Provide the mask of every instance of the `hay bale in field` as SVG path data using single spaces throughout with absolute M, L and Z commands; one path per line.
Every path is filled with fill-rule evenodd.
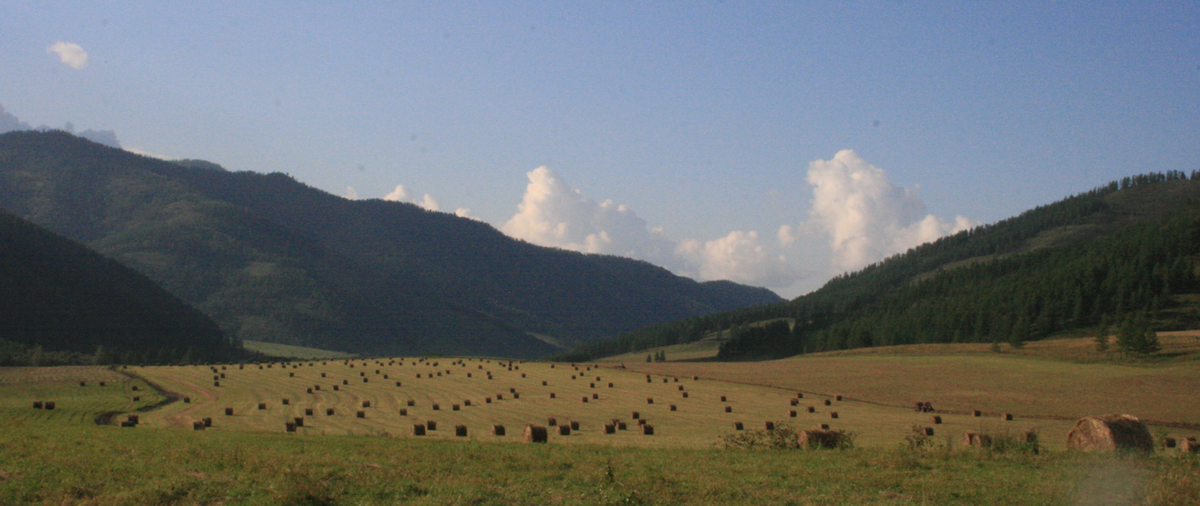
M 972 414 L 974 417 L 981 417 L 982 415 L 982 411 L 980 410 L 974 410 L 973 409 Z
M 1180 451 L 1182 453 L 1200 453 L 1200 442 L 1198 442 L 1193 438 L 1184 439 L 1179 445 Z
M 644 425 L 647 423 L 645 419 L 641 418 L 635 421 L 638 426 Z
M 137 424 L 133 422 L 127 421 L 121 421 L 119 424 L 120 427 L 136 427 Z
M 681 396 L 683 397 L 681 398 L 687 398 L 689 397 L 689 393 L 685 391 L 686 392 L 682 392 Z
M 493 436 L 506 436 L 506 430 L 503 425 L 492 425 L 491 430 Z
M 135 414 L 130 414 L 128 415 L 127 416 L 127 421 L 129 421 L 135 424 L 140 423 L 140 420 L 139 415 Z
M 548 433 L 545 427 L 531 425 L 527 425 L 525 428 L 523 438 L 523 442 L 528 443 L 546 443 L 548 440 Z
M 306 420 L 302 417 L 295 417 L 294 416 L 293 421 L 297 428 L 298 427 L 303 427 L 304 425 L 304 420 Z
M 440 405 L 436 403 L 431 406 L 432 411 L 433 410 L 440 410 Z
M 344 385 L 348 385 L 348 380 L 344 379 L 342 383 Z
M 212 425 L 212 418 L 210 417 L 206 417 L 202 419 L 202 423 L 207 427 L 211 427 Z
M 720 401 L 721 402 L 727 402 L 727 397 L 723 395 L 719 397 Z
M 1012 421 L 1014 416 L 1010 413 L 1002 413 L 999 418 L 1003 421 Z
M 400 381 L 396 381 L 395 384 L 396 387 L 400 387 L 402 386 L 402 382 Z
M 581 424 L 577 421 L 571 421 L 570 424 L 569 424 L 572 430 L 579 430 Z
M 598 400 L 599 398 L 599 394 L 597 393 L 593 393 L 591 397 L 592 397 L 593 400 Z
M 334 408 L 327 408 L 326 411 L 326 415 L 329 416 L 333 416 L 335 415 L 335 411 Z
M 764 422 L 764 430 L 769 431 L 773 431 L 775 428 L 775 423 L 771 421 L 768 421 Z
M 825 399 L 824 401 L 824 405 L 826 406 L 830 406 L 832 405 L 832 401 L 829 399 Z
M 427 420 L 426 425 L 427 430 L 432 431 L 436 431 L 437 429 L 437 422 L 432 420 Z
M 543 380 L 542 383 L 541 381 L 542 386 L 548 386 L 548 381 Z
M 727 413 L 732 413 L 732 407 L 730 406 L 725 406 L 724 408 L 724 412 Z
M 362 403 L 362 407 L 365 408 L 370 408 L 371 406 L 371 401 L 369 400 L 363 400 Z
M 313 408 L 306 408 L 304 409 L 306 417 L 307 416 L 312 416 L 313 414 Z
M 932 424 L 941 424 L 942 422 L 942 418 L 937 415 L 933 415 L 930 420 Z
M 424 424 L 413 424 L 412 428 L 412 432 L 414 436 L 424 436 L 426 433 L 426 428 Z
M 610 382 L 607 384 L 608 388 L 612 388 L 614 387 L 614 383 Z
M 214 387 L 220 387 L 220 382 L 218 381 L 214 381 L 213 384 Z
M 367 383 L 369 382 L 369 378 L 364 378 L 362 379 L 363 383 Z
M 131 388 L 132 391 L 139 391 L 139 387 L 136 385 L 132 385 Z
M 798 399 L 802 399 L 804 396 L 805 395 L 801 392 L 797 392 L 796 397 Z
M 81 381 L 79 382 L 81 387 L 86 387 L 87 385 L 86 381 Z
M 313 393 L 313 389 L 310 387 L 306 389 L 306 393 L 308 394 L 312 394 Z
M 314 385 L 314 387 L 312 389 L 315 391 L 320 391 L 321 389 L 320 385 Z
M 919 433 L 924 436 L 933 436 L 934 434 L 934 429 L 931 427 L 922 427 L 918 429 Z
M 503 394 L 497 394 L 496 397 L 497 400 L 503 400 Z
M 33 401 L 32 405 L 33 409 L 43 409 L 44 402 L 40 401 Z
M 259 403 L 258 406 L 258 410 L 266 410 L 267 408 L 267 407 L 266 403 Z
M 132 401 L 135 402 L 141 401 L 140 400 L 140 396 L 134 396 L 133 398 L 132 396 Z
M 581 397 L 581 402 L 584 403 L 588 403 L 589 401 L 589 397 L 585 396 Z
M 294 372 L 289 372 L 289 377 L 294 377 Z
M 839 394 L 840 395 L 836 395 L 835 398 L 836 401 L 841 401 L 843 400 L 843 396 Z
M 677 406 L 674 404 L 669 404 L 669 411 L 677 411 Z
M 290 405 L 290 400 L 286 398 L 282 398 L 281 401 L 282 405 Z
M 97 386 L 104 387 L 106 386 L 106 382 L 104 381 L 99 381 Z
M 794 398 L 790 400 L 790 406 L 798 406 L 799 400 Z
M 644 435 L 654 435 L 654 429 L 653 425 L 647 424 L 643 424 L 641 427 L 641 433 Z
M 1164 437 L 1162 440 L 1162 444 L 1163 448 L 1174 448 L 1177 446 L 1177 442 L 1175 438 L 1171 437 Z
M 990 435 L 985 433 L 972 431 L 965 431 L 961 440 L 963 446 L 976 447 L 990 447 L 992 444 L 992 439 Z
M 616 426 L 612 424 L 606 424 L 603 426 L 603 430 L 604 434 L 614 434 L 616 431 Z
M 295 432 L 296 428 L 296 426 L 294 422 L 285 422 L 285 428 L 286 432 Z
M 641 418 L 640 415 L 640 413 L 636 411 L 633 411 L 631 414 L 631 419 L 635 419 L 634 420 Z
M 556 398 L 556 394 L 553 392 L 552 391 L 549 395 L 549 398 L 553 399 Z
M 411 399 L 406 401 L 406 405 L 409 407 L 414 407 L 415 405 L 415 400 L 411 400 Z
M 402 416 L 407 416 L 408 414 L 408 410 L 405 408 L 400 408 L 399 411 L 399 415 Z
M 699 376 L 693 376 L 693 380 L 695 381 L 699 380 Z
M 743 422 L 737 421 L 732 424 L 735 431 L 741 431 L 745 428 Z
M 468 435 L 467 428 L 465 425 L 455 425 L 455 437 L 465 437 Z
M 1126 414 L 1112 414 L 1099 416 L 1081 418 L 1067 435 L 1067 448 L 1085 451 L 1138 451 L 1149 454 L 1153 449 L 1154 441 L 1146 426 L 1136 417 Z
M 518 393 L 513 393 L 512 395 L 513 399 L 518 399 L 520 398 L 520 394 Z
M 1037 444 L 1039 440 L 1038 432 L 1035 430 L 1027 430 L 1018 434 L 1017 437 L 1018 442 L 1024 444 Z
M 488 404 L 492 403 L 492 398 L 490 397 L 485 397 L 485 403 L 489 403 Z
M 648 397 L 646 400 L 647 402 L 647 404 L 653 404 L 654 402 L 653 398 Z
M 560 425 L 557 430 L 560 436 L 569 436 L 571 433 L 571 429 L 569 425 Z
M 627 430 L 627 423 L 622 421 L 617 423 L 617 428 L 622 431 Z
M 325 372 L 321 372 L 323 373 L 320 373 L 320 377 L 324 378 L 326 377 L 326 373 Z
M 548 417 L 547 425 L 553 427 L 557 426 L 557 422 L 556 418 L 552 417 L 550 417 L 549 419 Z
M 337 385 L 333 385 L 333 390 L 335 391 L 339 391 L 339 386 Z
M 818 426 L 820 430 L 828 430 L 830 429 L 830 425 L 825 423 L 821 423 L 823 424 L 819 424 Z
M 794 418 L 797 417 L 797 411 L 795 410 L 789 410 L 788 415 L 790 418 Z
M 823 429 L 819 430 L 802 430 L 797 433 L 797 442 L 800 447 L 810 449 L 835 449 L 844 446 L 848 441 L 848 437 L 844 432 Z
M 833 419 L 838 419 L 839 417 L 839 416 L 838 412 L 831 412 L 830 414 L 830 418 Z
M 234 413 L 234 409 L 230 407 L 224 408 L 224 412 L 226 416 L 232 416 Z

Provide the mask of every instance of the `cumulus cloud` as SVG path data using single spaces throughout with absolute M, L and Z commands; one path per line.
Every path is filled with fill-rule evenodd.
M 60 61 L 65 64 L 76 70 L 80 70 L 86 67 L 88 59 L 88 54 L 77 44 L 59 41 L 47 47 L 47 53 L 53 54 L 57 55 Z
M 579 191 L 569 186 L 547 167 L 540 167 L 526 174 L 529 180 L 523 200 L 518 206 L 518 212 L 500 228 L 507 235 L 537 244 L 590 253 L 612 254 L 642 259 L 663 265 L 671 263 L 674 244 L 663 236 L 661 232 L 649 230 L 646 222 L 627 207 L 608 200 L 597 202 L 585 196 Z
M 724 279 L 742 283 L 773 287 L 782 287 L 791 285 L 798 277 L 796 270 L 788 263 L 785 257 L 769 253 L 758 241 L 758 232 L 733 231 L 724 237 L 702 243 L 696 240 L 684 241 L 677 246 L 676 252 L 698 268 L 699 278 L 707 280 Z
M 383 197 L 383 200 L 388 201 L 411 203 L 430 211 L 440 211 L 440 205 L 436 199 L 430 194 L 425 194 L 421 202 L 417 202 L 409 194 L 408 190 L 402 185 L 397 185 L 393 191 Z
M 1 104 L 0 107 L 0 134 L 6 133 L 11 131 L 26 130 L 31 129 L 30 125 L 21 121 L 14 115 L 5 110 Z
M 347 186 L 346 193 L 345 191 L 344 197 L 349 200 L 358 200 L 358 194 L 355 188 L 351 186 Z
M 817 160 L 810 163 L 806 181 L 813 186 L 813 198 L 808 225 L 829 234 L 834 268 L 842 271 L 857 269 L 925 242 L 975 226 L 975 222 L 959 216 L 950 224 L 926 212 L 925 206 L 914 190 L 899 187 L 889 181 L 884 171 L 872 165 L 851 150 L 841 150 L 830 160 Z M 780 240 L 792 239 L 794 231 L 780 229 Z
M 678 244 L 667 237 L 660 227 L 652 228 L 629 207 L 607 200 L 597 202 L 570 186 L 549 168 L 541 167 L 527 173 L 529 182 L 517 213 L 500 228 L 507 235 L 536 244 L 590 253 L 609 254 L 644 260 L 667 268 L 679 274 L 710 280 L 724 279 L 754 285 L 780 287 L 789 285 L 797 279 L 796 271 L 789 266 L 783 257 L 770 253 L 759 241 L 757 232 L 734 231 L 724 237 L 711 241 L 687 240 Z
M 454 214 L 459 217 L 471 219 L 478 221 L 481 220 L 476 216 L 473 213 L 470 208 L 457 208 Z

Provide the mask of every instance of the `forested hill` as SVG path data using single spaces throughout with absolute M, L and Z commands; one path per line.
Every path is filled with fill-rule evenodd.
M 0 206 L 84 244 L 138 270 L 215 320 L 224 330 L 241 339 L 298 344 L 359 353 L 436 353 L 531 357 L 552 351 L 554 341 L 571 345 L 649 325 L 781 300 L 765 289 L 722 283 L 698 283 L 644 262 L 540 247 L 508 238 L 487 224 L 406 204 L 376 200 L 351 201 L 311 188 L 281 173 L 230 172 L 204 162 L 169 163 L 98 145 L 62 132 L 12 132 L 0 136 Z
M 817 291 L 788 302 L 722 313 L 646 328 L 579 347 L 558 357 L 577 361 L 717 336 L 729 339 L 721 345 L 721 359 L 774 357 L 845 348 L 932 342 L 1009 342 L 1017 345 L 1058 332 L 1115 324 L 1136 314 L 1152 319 L 1160 329 L 1200 326 L 1185 295 L 1196 291 L 1195 266 L 1200 249 L 1200 173 L 1171 172 L 1129 177 L 997 223 L 976 228 L 926 244 L 855 272 L 839 276 Z
M 214 322 L 138 273 L 87 248 L 0 209 L 0 310 L 0 365 L 39 364 L 93 360 L 100 363 L 194 363 L 234 359 L 241 348 L 228 341 Z

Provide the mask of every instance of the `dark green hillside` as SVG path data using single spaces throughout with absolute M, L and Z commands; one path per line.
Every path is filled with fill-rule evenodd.
M 0 209 L 0 304 L 0 342 L 0 366 L 28 362 L 22 357 L 35 348 L 48 355 L 73 356 L 92 355 L 103 361 L 150 362 L 165 363 L 229 360 L 237 355 L 239 347 L 229 343 L 217 325 L 201 313 L 160 288 L 144 276 L 79 244 L 53 233 Z
M 1181 304 L 1180 294 L 1195 291 L 1194 256 L 1200 253 L 1200 210 L 1188 202 L 1200 196 L 1200 174 L 1169 173 L 1134 176 L 1024 213 L 1019 216 L 941 239 L 832 280 L 819 290 L 789 302 L 728 312 L 647 328 L 581 346 L 562 358 L 579 360 L 700 339 L 715 332 L 728 331 L 730 339 L 722 345 L 721 358 L 771 357 L 855 347 L 932 342 L 1010 342 L 1018 344 L 1054 333 L 1120 322 L 1134 314 L 1149 315 L 1163 328 L 1192 327 L 1200 323 Z M 787 319 L 792 325 L 754 325 L 772 319 Z
M 279 173 L 226 172 L 195 161 L 168 163 L 101 146 L 62 133 L 16 132 L 0 136 L 0 206 L 80 241 L 140 271 L 216 320 L 224 329 L 242 339 L 290 343 L 364 353 L 439 353 L 535 356 L 555 349 L 532 336 L 544 334 L 559 342 L 576 343 L 658 323 L 780 300 L 769 291 L 726 283 L 698 283 L 643 262 L 539 247 L 506 237 L 487 224 L 402 203 L 375 200 L 351 201 L 316 190 Z

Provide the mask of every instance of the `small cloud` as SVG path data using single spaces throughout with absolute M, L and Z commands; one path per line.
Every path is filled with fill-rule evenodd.
M 351 186 L 348 186 L 345 193 L 344 197 L 349 200 L 358 200 L 358 195 L 356 189 Z
M 469 208 L 459 208 L 453 213 L 459 217 L 466 218 L 478 221 L 481 220 L 476 216 L 473 213 Z
M 429 194 L 425 194 L 422 202 L 418 205 L 424 209 L 431 211 L 439 211 L 441 205 Z
M 383 197 L 383 200 L 397 202 L 408 202 L 409 199 L 407 189 L 402 185 L 397 185 L 393 191 Z
M 409 194 L 409 190 L 402 185 L 397 185 L 394 190 L 383 197 L 384 201 L 402 202 L 415 204 L 424 209 L 431 211 L 440 211 L 440 204 L 431 194 L 425 194 L 421 202 L 417 202 Z
M 48 53 L 57 55 L 61 62 L 76 70 L 80 70 L 86 67 L 88 59 L 88 54 L 77 44 L 59 41 L 46 48 Z
M 801 277 L 783 256 L 771 254 L 758 242 L 758 234 L 754 231 L 733 231 L 724 237 L 702 243 L 696 240 L 683 241 L 676 249 L 676 253 L 698 267 L 699 278 L 707 280 L 725 279 L 740 283 L 771 287 L 788 287 Z

